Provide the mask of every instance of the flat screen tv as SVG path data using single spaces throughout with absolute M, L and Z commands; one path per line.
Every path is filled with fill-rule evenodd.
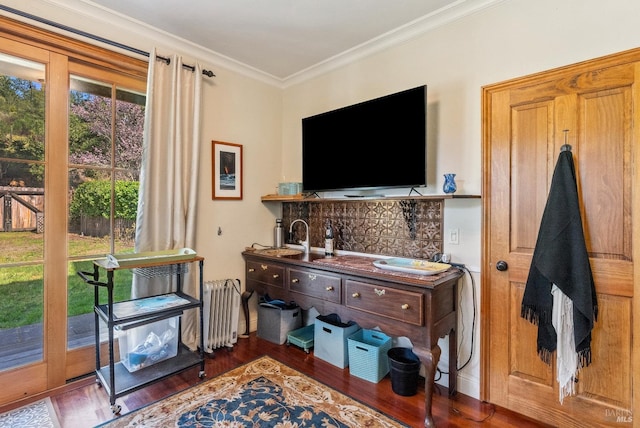
M 304 192 L 347 190 L 360 190 L 405 187 L 417 187 L 426 185 L 426 103 L 427 87 L 425 85 L 302 119 L 302 186 Z

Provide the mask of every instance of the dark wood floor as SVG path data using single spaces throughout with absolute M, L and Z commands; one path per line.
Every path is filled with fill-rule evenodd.
M 266 354 L 311 377 L 393 417 L 413 427 L 422 427 L 424 418 L 424 382 L 419 386 L 417 395 L 410 397 L 399 396 L 392 392 L 389 374 L 377 384 L 350 375 L 348 368 L 340 369 L 293 346 L 277 345 L 258 338 L 253 334 L 247 339 L 240 339 L 231 351 L 223 349 L 217 351 L 214 358 L 208 358 L 206 362 L 206 380 L 257 357 Z M 474 399 L 459 393 L 453 399 L 449 399 L 446 389 L 438 388 L 434 397 L 433 413 L 437 427 L 538 427 L 543 425 L 514 413 Z M 95 376 L 89 376 L 56 392 L 50 396 L 63 428 L 90 427 L 112 419 L 108 397 L 103 389 L 95 383 Z M 194 368 L 120 398 L 116 402 L 122 406 L 122 415 L 202 381 L 198 377 L 198 368 Z

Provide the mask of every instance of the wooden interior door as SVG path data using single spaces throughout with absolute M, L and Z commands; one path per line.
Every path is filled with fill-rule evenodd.
M 632 421 L 633 356 L 633 328 L 634 283 L 633 242 L 639 243 L 631 224 L 638 223 L 638 196 L 633 194 L 633 183 L 638 181 L 633 165 L 638 163 L 638 128 L 639 90 L 636 81 L 640 75 L 639 51 L 596 60 L 487 87 L 483 89 L 484 159 L 484 197 L 482 302 L 483 324 L 483 399 L 555 426 L 609 426 Z M 565 131 L 574 156 L 585 237 L 597 292 L 599 314 L 592 337 L 592 364 L 580 372 L 575 395 L 560 404 L 555 362 L 549 367 L 541 361 L 536 352 L 537 328 L 521 317 L 521 301 L 553 172 L 561 147 L 565 142 Z M 498 261 L 506 262 L 506 270 L 497 270 Z

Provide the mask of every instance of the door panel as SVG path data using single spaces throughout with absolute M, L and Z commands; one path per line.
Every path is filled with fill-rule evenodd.
M 548 189 L 548 146 L 553 145 L 553 130 L 552 125 L 554 109 L 553 103 L 545 102 L 515 107 L 512 112 L 512 130 L 513 140 L 511 144 L 511 178 L 512 182 L 511 191 L 511 219 L 513 223 L 510 229 L 511 237 L 510 241 L 511 252 L 533 254 L 538 232 L 538 225 L 532 219 L 540 219 L 545 206 Z
M 598 164 L 606 174 L 581 174 L 580 190 L 582 194 L 583 210 L 582 214 L 585 224 L 585 237 L 590 255 L 595 258 L 631 260 L 631 200 L 630 171 L 631 135 L 630 131 L 631 115 L 631 88 L 627 87 L 587 94 L 579 98 L 579 106 L 584 128 L 579 145 L 580 151 L 576 169 L 588 171 L 590 165 Z
M 599 426 L 616 425 L 617 415 L 632 412 L 632 313 L 635 269 L 632 254 L 634 212 L 632 203 L 633 117 L 636 86 L 634 80 L 639 68 L 633 63 L 604 67 L 595 61 L 486 88 L 484 94 L 485 130 L 485 238 L 483 282 L 483 312 L 487 314 L 483 329 L 487 351 L 484 355 L 486 380 L 483 399 L 557 426 Z M 521 318 L 520 307 L 552 176 L 560 149 L 565 142 L 572 145 L 585 236 L 598 297 L 599 313 L 592 337 L 593 363 L 579 372 L 576 395 L 567 398 L 560 405 L 555 362 L 548 366 L 537 355 L 537 327 Z M 507 261 L 507 271 L 499 271 L 494 267 L 498 260 Z
M 631 386 L 631 322 L 631 308 L 630 299 L 609 295 L 599 294 L 599 314 L 598 321 L 599 327 L 594 332 L 592 339 L 592 348 L 595 352 L 592 364 L 584 370 L 584 376 L 580 376 L 580 395 L 592 397 L 598 401 L 625 408 L 630 408 Z M 615 384 L 618 388 L 611 388 L 611 384 Z M 618 334 L 606 334 L 613 331 Z
M 510 315 L 511 325 L 510 337 L 518 340 L 511 345 L 509 376 L 514 376 L 543 385 L 553 387 L 553 376 L 547 365 L 538 358 L 532 358 L 531 353 L 532 345 L 531 340 L 534 339 L 533 346 L 535 346 L 535 330 L 530 323 L 520 317 L 520 303 L 524 294 L 524 283 L 511 283 Z
M 45 255 L 45 230 L 42 225 L 46 209 L 45 198 L 49 197 L 49 187 L 44 178 L 47 171 L 44 128 L 49 119 L 45 109 L 50 99 L 46 86 L 50 58 L 46 52 L 13 42 L 7 42 L 0 54 L 0 132 L 2 139 L 0 150 L 0 199 L 2 203 L 0 210 L 3 223 L 0 233 L 0 247 L 3 251 L 0 257 L 0 330 L 3 339 L 0 348 L 0 385 L 7 386 L 0 389 L 0 404 L 31 394 L 43 391 L 47 388 L 48 360 L 47 333 L 52 327 L 51 308 L 47 306 L 47 297 L 50 292 L 43 262 Z

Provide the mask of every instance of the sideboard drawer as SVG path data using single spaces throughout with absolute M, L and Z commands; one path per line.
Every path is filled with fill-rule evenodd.
M 285 273 L 285 269 L 283 266 L 269 263 L 263 263 L 251 261 L 247 261 L 246 266 L 246 277 L 247 281 L 256 281 L 277 287 L 284 288 Z
M 312 270 L 289 268 L 289 287 L 290 291 L 299 293 L 336 303 L 340 303 L 341 289 L 341 277 L 329 275 L 325 273 Z
M 345 282 L 346 307 L 390 318 L 419 326 L 423 324 L 424 301 L 422 293 L 413 292 L 391 288 L 383 285 L 376 285 L 348 279 Z

